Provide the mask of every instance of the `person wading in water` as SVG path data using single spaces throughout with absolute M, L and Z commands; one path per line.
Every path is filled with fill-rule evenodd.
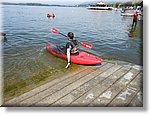
M 138 16 L 138 12 L 136 11 L 133 16 L 133 20 L 132 27 L 133 28 L 135 29 L 137 24 Z

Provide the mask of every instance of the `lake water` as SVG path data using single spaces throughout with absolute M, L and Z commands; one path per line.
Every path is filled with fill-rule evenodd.
M 18 80 L 26 79 L 30 76 L 45 72 L 45 71 L 56 70 L 61 72 L 65 72 L 65 68 L 66 62 L 53 56 L 47 52 L 44 47 L 47 43 L 60 44 L 64 44 L 68 41 L 63 36 L 57 35 L 50 33 L 50 29 L 53 27 L 57 28 L 62 33 L 66 34 L 70 31 L 74 32 L 75 36 L 79 37 L 78 40 L 87 42 L 92 44 L 93 48 L 90 50 L 86 50 L 86 51 L 102 56 L 102 58 L 116 59 L 117 60 L 125 61 L 137 64 L 142 64 L 142 59 L 141 61 L 142 53 L 141 48 L 142 42 L 141 38 L 135 37 L 129 37 L 128 34 L 131 27 L 132 21 L 132 17 L 122 17 L 119 11 L 99 11 L 87 10 L 86 8 L 68 7 L 56 7 L 34 6 L 25 6 L 5 5 L 1 8 L 4 14 L 3 19 L 3 30 L 7 35 L 8 42 L 3 45 L 4 69 L 4 76 L 8 82 L 13 79 L 14 80 Z M 47 13 L 53 13 L 57 16 L 53 19 L 47 19 Z

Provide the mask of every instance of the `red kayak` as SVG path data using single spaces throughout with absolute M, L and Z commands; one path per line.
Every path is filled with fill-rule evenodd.
M 95 56 L 82 51 L 80 51 L 78 55 L 71 55 L 71 62 L 77 64 L 88 65 L 92 65 L 101 64 L 103 60 L 100 58 Z M 47 51 L 53 55 L 63 59 L 67 60 L 67 55 L 65 54 L 65 50 L 64 46 L 56 46 L 52 44 L 47 44 L 46 47 Z
M 52 13 L 53 14 L 48 13 L 47 16 L 49 19 L 50 17 L 54 18 L 56 16 Z

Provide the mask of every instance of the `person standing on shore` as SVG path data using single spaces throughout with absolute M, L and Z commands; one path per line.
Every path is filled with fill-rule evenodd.
M 138 17 L 138 12 L 136 11 L 133 16 L 133 20 L 132 27 L 133 29 L 133 27 L 136 28 Z

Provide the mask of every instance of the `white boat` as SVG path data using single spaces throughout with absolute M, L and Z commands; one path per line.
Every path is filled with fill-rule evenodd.
M 98 10 L 113 10 L 113 7 L 110 6 L 105 4 L 106 3 L 100 2 L 94 5 L 90 5 L 88 8 L 87 6 L 87 9 Z
M 133 16 L 136 11 L 137 10 L 129 9 L 123 9 L 121 12 L 121 16 Z
M 131 13 L 121 13 L 121 16 L 131 16 L 131 17 L 135 14 Z

